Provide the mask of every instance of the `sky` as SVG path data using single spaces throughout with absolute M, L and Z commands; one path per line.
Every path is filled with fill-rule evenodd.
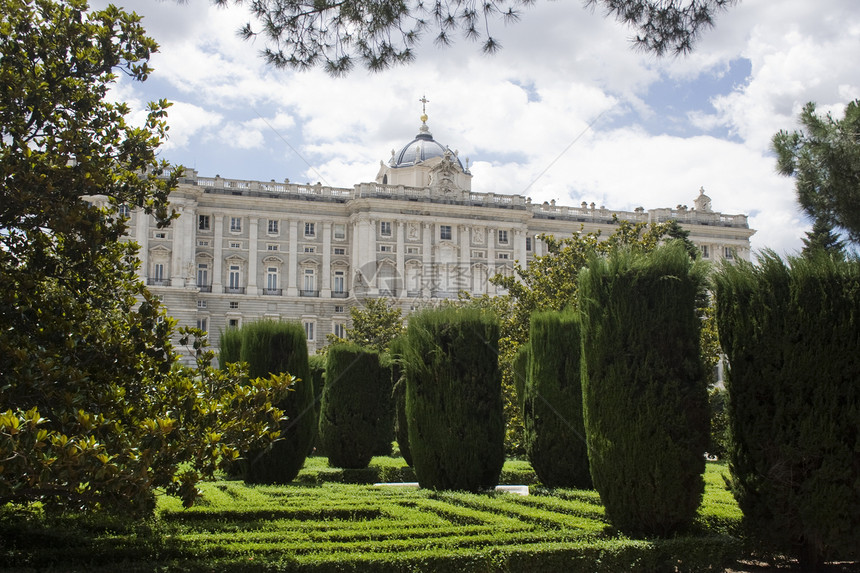
M 636 51 L 631 45 L 632 30 L 583 6 L 581 1 L 538 1 L 515 24 L 492 23 L 492 34 L 503 46 L 495 55 L 483 55 L 479 44 L 460 38 L 449 48 L 437 48 L 429 36 L 419 45 L 414 63 L 374 74 L 358 67 L 345 77 L 334 78 L 319 70 L 301 72 L 273 69 L 259 55 L 264 40 L 245 41 L 236 32 L 249 18 L 246 7 L 216 8 L 207 0 L 118 0 L 117 4 L 142 16 L 145 29 L 161 46 L 150 62 L 155 71 L 144 84 L 120 78 L 110 97 L 129 103 L 140 122 L 148 100 L 169 99 L 170 137 L 159 152 L 166 161 L 198 170 L 199 176 L 317 183 L 341 188 L 374 180 L 380 164 L 417 135 L 425 95 L 429 127 L 435 139 L 469 160 L 473 191 L 528 195 L 534 203 L 555 200 L 563 206 L 594 202 L 615 211 L 691 205 L 701 187 L 711 198 L 714 211 L 749 214 L 753 251 L 771 248 L 782 254 L 796 254 L 811 223 L 797 207 L 793 179 L 777 175 L 770 140 L 777 131 L 798 129 L 797 116 L 805 103 L 815 101 L 819 110 L 840 118 L 847 103 L 860 97 L 860 0 L 745 0 L 717 17 L 715 28 L 705 32 L 690 56 L 658 58 Z

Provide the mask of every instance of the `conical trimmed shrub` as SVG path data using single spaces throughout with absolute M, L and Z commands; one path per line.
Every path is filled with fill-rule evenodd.
M 240 357 L 243 362 L 248 362 L 248 373 L 253 379 L 286 372 L 298 378 L 285 398 L 277 406 L 284 411 L 286 418 L 281 424 L 281 438 L 263 452 L 248 452 L 244 466 L 244 480 L 248 483 L 288 483 L 294 480 L 304 464 L 313 439 L 315 417 L 314 412 L 314 392 L 308 364 L 308 350 L 304 328 L 298 322 L 277 322 L 270 320 L 262 320 L 244 325 L 241 329 L 242 341 Z
M 530 356 L 524 393 L 523 410 L 525 447 L 529 459 L 539 479 L 546 487 L 592 488 L 583 418 L 580 356 L 581 352 L 580 328 L 577 315 L 571 312 L 545 312 L 532 315 L 529 336 Z
M 332 344 L 327 353 L 326 381 L 323 392 L 319 427 L 320 441 L 331 466 L 352 469 L 361 469 L 368 466 L 380 441 L 380 435 L 391 436 L 391 394 L 389 369 L 381 364 L 378 353 L 352 344 Z
M 765 252 L 755 265 L 745 262 L 723 266 L 715 278 L 717 319 L 721 344 L 730 365 L 727 376 L 729 432 L 729 456 L 732 488 L 749 530 L 769 547 L 799 557 L 803 571 L 816 571 L 826 559 L 855 560 L 860 558 L 860 364 L 860 264 L 859 260 L 837 261 L 825 255 L 809 259 L 791 258 L 784 262 L 774 252 Z
M 415 473 L 421 487 L 433 489 L 479 491 L 496 486 L 504 461 L 504 428 L 498 350 L 499 327 L 495 317 L 476 309 L 443 308 L 438 310 L 427 310 L 411 317 L 408 326 L 406 356 L 407 382 L 406 403 L 409 439 Z
M 693 521 L 703 494 L 704 455 L 709 437 L 709 416 L 706 374 L 700 351 L 700 320 L 696 309 L 705 285 L 705 268 L 701 262 L 692 262 L 683 246 L 673 242 L 646 255 L 620 250 L 603 259 L 594 257 L 580 274 L 579 309 L 581 314 L 583 407 L 591 475 L 612 524 L 626 533 L 665 536 L 687 527 Z

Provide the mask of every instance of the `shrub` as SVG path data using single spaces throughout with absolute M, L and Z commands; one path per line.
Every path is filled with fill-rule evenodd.
M 389 353 L 379 355 L 380 365 L 383 371 L 379 389 L 380 395 L 384 396 L 385 404 L 385 409 L 380 412 L 380 417 L 376 440 L 373 452 L 373 456 L 391 456 L 393 452 L 393 442 L 395 439 L 395 410 L 393 390 L 392 367 L 392 359 Z
M 237 363 L 240 361 L 242 336 L 240 329 L 236 328 L 230 328 L 225 331 L 221 332 L 220 338 L 219 359 L 219 364 L 222 369 L 226 370 L 229 363 Z
M 381 365 L 378 353 L 352 344 L 339 343 L 330 345 L 327 353 L 326 382 L 323 392 L 319 427 L 320 439 L 331 466 L 352 469 L 361 469 L 367 467 L 380 440 L 379 436 L 390 431 L 386 426 L 390 409 L 390 371 Z
M 425 488 L 478 491 L 496 486 L 504 461 L 504 430 L 498 350 L 499 325 L 494 315 L 472 308 L 444 308 L 421 312 L 410 319 L 407 334 L 406 359 L 407 381 L 406 406 L 409 423 L 408 431 L 414 469 L 420 485 Z
M 828 558 L 855 559 L 859 556 L 856 532 L 860 531 L 860 409 L 860 261 L 839 262 L 825 256 L 811 259 L 791 258 L 785 263 L 774 252 L 765 252 L 756 265 L 743 262 L 722 267 L 716 277 L 717 315 L 721 344 L 730 364 L 727 380 L 729 421 L 731 441 L 729 451 L 732 490 L 743 512 L 745 522 L 759 538 L 799 557 L 803 570 L 813 570 Z
M 318 455 L 322 454 L 321 446 L 319 438 L 319 419 L 321 407 L 321 401 L 325 378 L 326 357 L 323 355 L 313 355 L 309 357 L 309 367 L 314 393 L 314 412 L 313 437 L 309 453 Z
M 574 313 L 547 312 L 534 314 L 531 319 L 529 343 L 531 351 L 524 393 L 523 414 L 525 429 L 525 446 L 530 461 L 541 482 L 548 487 L 592 488 L 582 411 L 582 394 L 580 365 L 581 345 L 579 321 Z
M 728 415 L 726 409 L 727 391 L 723 388 L 714 388 L 709 391 L 710 425 L 710 437 L 708 449 L 708 453 L 722 459 L 727 455 L 729 439 L 728 426 Z
M 392 396 L 395 413 L 395 438 L 398 443 L 400 453 L 408 465 L 412 467 L 412 459 L 408 436 L 408 420 L 406 412 L 406 384 L 404 364 L 404 350 L 406 342 L 405 337 L 399 337 L 392 341 L 390 346 L 391 360 L 390 365 L 393 387 Z
M 525 387 L 528 374 L 529 354 L 530 348 L 528 344 L 523 344 L 518 348 L 513 360 L 512 371 L 517 398 L 517 402 L 520 412 L 523 412 L 525 396 Z
M 704 454 L 708 441 L 708 403 L 706 375 L 700 352 L 700 321 L 695 308 L 704 287 L 704 265 L 690 260 L 681 244 L 671 243 L 645 255 L 620 250 L 605 259 L 593 258 L 580 277 L 580 304 L 583 354 L 582 376 L 585 424 L 592 479 L 612 523 L 624 532 L 666 536 L 689 525 L 694 518 L 703 493 Z
M 264 320 L 244 325 L 241 329 L 241 344 L 240 359 L 248 364 L 249 374 L 252 378 L 287 372 L 299 379 L 292 386 L 293 390 L 277 406 L 284 411 L 286 418 L 281 424 L 281 438 L 265 450 L 249 452 L 242 466 L 244 480 L 249 483 L 289 483 L 296 477 L 303 464 L 311 446 L 315 418 L 313 386 L 308 365 L 308 354 L 304 330 L 301 324 L 294 322 L 279 322 Z

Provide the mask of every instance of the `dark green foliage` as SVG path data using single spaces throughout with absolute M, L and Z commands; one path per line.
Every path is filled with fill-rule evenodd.
M 408 421 L 406 411 L 406 383 L 404 363 L 404 350 L 406 342 L 405 337 L 399 337 L 392 341 L 390 346 L 391 360 L 390 365 L 393 388 L 392 395 L 395 412 L 395 437 L 402 456 L 408 465 L 412 467 L 412 459 L 408 436 Z
M 839 261 L 827 256 L 781 260 L 774 252 L 765 252 L 756 265 L 748 263 L 722 267 L 716 277 L 717 315 L 722 345 L 730 363 L 727 386 L 729 393 L 728 407 L 732 440 L 729 455 L 733 491 L 752 531 L 762 539 L 801 558 L 802 565 L 809 571 L 828 558 L 857 559 L 860 524 L 860 347 L 860 261 Z
M 646 255 L 617 251 L 605 259 L 593 258 L 580 277 L 580 304 L 583 351 L 582 378 L 585 422 L 592 478 L 612 523 L 622 531 L 664 536 L 685 528 L 693 521 L 703 493 L 704 453 L 708 443 L 708 401 L 705 372 L 700 351 L 700 322 L 695 308 L 704 284 L 704 265 L 691 260 L 681 243 L 673 242 Z
M 293 390 L 277 406 L 285 412 L 286 420 L 281 423 L 281 438 L 264 451 L 248 453 L 244 469 L 244 480 L 249 483 L 289 483 L 295 478 L 302 466 L 309 451 L 313 437 L 315 418 L 313 385 L 310 375 L 306 338 L 302 325 L 296 322 L 279 322 L 264 320 L 244 325 L 241 329 L 241 345 L 240 360 L 248 364 L 250 377 L 265 377 L 272 373 L 288 373 L 299 379 L 292 386 Z
M 722 388 L 714 388 L 709 391 L 710 419 L 710 440 L 708 448 L 708 453 L 721 459 L 725 458 L 728 450 L 729 437 L 728 428 L 728 414 L 726 406 L 727 398 L 727 391 Z
M 546 312 L 532 315 L 530 337 L 531 356 L 528 362 L 528 374 L 524 392 L 523 414 L 525 429 L 525 444 L 528 457 L 540 480 L 545 486 L 588 489 L 592 487 L 582 411 L 582 395 L 580 364 L 581 349 L 580 328 L 577 316 L 571 312 Z
M 323 393 L 319 426 L 320 441 L 331 465 L 340 468 L 359 469 L 367 467 L 379 444 L 381 435 L 391 436 L 390 399 L 391 393 L 389 369 L 381 364 L 379 353 L 352 344 L 337 343 L 330 346 L 327 353 L 326 382 Z
M 318 455 L 322 454 L 321 444 L 319 438 L 319 419 L 321 407 L 322 394 L 325 381 L 325 376 L 326 356 L 317 354 L 309 357 L 309 367 L 314 393 L 314 414 L 315 418 L 313 432 L 313 439 L 311 444 L 310 453 Z
M 381 412 L 376 442 L 373 453 L 376 456 L 390 456 L 393 452 L 393 442 L 395 439 L 395 409 L 393 388 L 395 383 L 392 377 L 392 358 L 388 353 L 379 355 L 380 365 L 385 371 L 384 381 L 382 380 L 379 390 L 381 394 L 385 396 L 386 404 L 386 409 Z
M 408 325 L 406 355 L 407 385 L 406 400 L 409 440 L 415 470 L 420 486 L 426 488 L 476 491 L 495 487 L 504 462 L 504 428 L 501 391 L 501 375 L 498 364 L 498 347 L 499 327 L 495 316 L 475 308 L 443 308 L 424 311 L 412 317 Z
M 523 411 L 525 396 L 525 387 L 528 374 L 529 362 L 529 353 L 530 349 L 528 344 L 523 344 L 517 350 L 513 361 L 512 368 L 514 384 L 516 391 L 518 405 L 521 413 Z
M 226 365 L 230 363 L 236 363 L 240 361 L 242 340 L 242 335 L 240 329 L 236 328 L 231 328 L 221 333 L 220 337 L 219 362 L 221 368 L 226 370 Z
M 812 256 L 821 251 L 840 258 L 845 257 L 845 242 L 840 239 L 840 235 L 834 231 L 833 226 L 824 219 L 819 218 L 815 220 L 812 229 L 806 233 L 806 237 L 802 238 L 804 246 L 801 253 L 805 256 Z

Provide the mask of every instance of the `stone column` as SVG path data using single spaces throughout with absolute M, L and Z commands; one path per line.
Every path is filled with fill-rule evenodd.
M 298 236 L 298 221 L 294 219 L 290 219 L 288 223 L 289 225 L 289 241 L 287 249 L 287 284 L 286 295 L 295 297 L 298 296 L 297 281 Z
M 140 209 L 135 212 L 136 230 L 136 240 L 139 246 L 138 256 L 141 263 L 138 272 L 139 276 L 145 283 L 149 273 L 148 262 L 148 250 L 149 226 L 150 216 Z
M 458 263 L 458 278 L 457 283 L 458 289 L 462 289 L 471 292 L 471 254 L 470 235 L 469 228 L 463 224 L 458 227 L 458 236 L 460 245 Z
M 320 296 L 324 298 L 331 298 L 331 256 L 332 248 L 331 244 L 332 234 L 332 221 L 323 221 L 322 225 L 323 239 L 322 268 L 321 273 Z
M 405 298 L 407 289 L 405 271 L 405 233 L 406 223 L 402 221 L 397 221 L 396 240 L 396 286 L 399 298 Z
M 521 266 L 525 267 L 527 263 L 526 256 L 526 236 L 522 229 L 518 228 L 513 229 L 514 251 L 514 259 L 518 261 Z
M 249 217 L 249 238 L 248 261 L 248 279 L 246 291 L 248 295 L 258 295 L 258 251 L 259 219 L 256 217 Z
M 172 225 L 173 229 L 170 276 L 170 285 L 174 287 L 185 287 L 185 270 L 183 263 L 183 236 L 187 233 L 186 224 L 188 217 L 188 211 L 184 204 L 173 203 L 173 207 L 179 216 Z
M 223 255 L 223 240 L 224 218 L 224 214 L 214 213 L 214 243 L 212 279 L 212 293 L 223 293 L 222 273 Z
M 423 298 L 428 298 L 431 294 L 431 284 L 434 279 L 434 272 L 432 260 L 431 246 L 432 234 L 434 227 L 431 223 L 424 222 L 422 226 L 423 235 L 422 256 L 423 267 L 422 270 L 422 286 L 421 290 Z
M 488 271 L 487 275 L 488 281 L 488 293 L 492 294 L 496 292 L 496 286 L 489 282 L 489 279 L 493 277 L 496 273 L 496 264 L 497 264 L 495 251 L 496 233 L 496 229 L 492 227 L 488 227 L 486 230 L 487 252 L 487 261 Z

